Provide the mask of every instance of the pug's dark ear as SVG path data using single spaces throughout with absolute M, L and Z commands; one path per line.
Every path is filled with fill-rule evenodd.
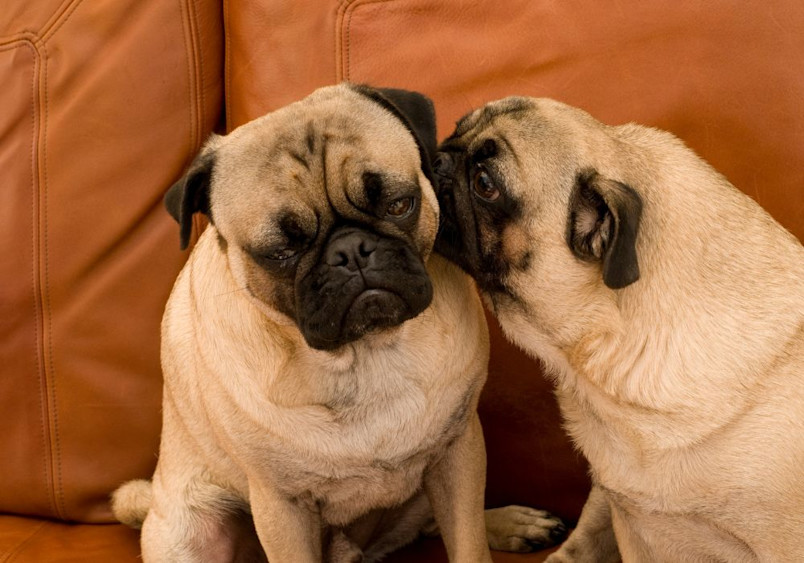
M 371 99 L 387 109 L 400 119 L 411 132 L 416 140 L 419 150 L 422 163 L 422 169 L 426 177 L 432 182 L 433 178 L 431 164 L 435 157 L 437 144 L 436 121 L 434 106 L 430 98 L 418 92 L 391 88 L 376 88 L 366 85 L 350 85 L 353 89 Z
M 636 242 L 642 211 L 642 201 L 637 192 L 627 185 L 602 177 L 595 171 L 584 171 L 578 177 L 570 200 L 567 233 L 567 241 L 573 253 L 582 260 L 602 262 L 603 282 L 612 289 L 621 289 L 637 281 L 640 275 L 636 246 Z
M 171 186 L 164 197 L 164 204 L 170 214 L 179 224 L 181 249 L 185 250 L 189 243 L 192 227 L 192 218 L 195 212 L 200 212 L 210 217 L 209 192 L 211 174 L 214 166 L 215 154 L 213 150 L 205 148 L 193 161 L 184 176 Z

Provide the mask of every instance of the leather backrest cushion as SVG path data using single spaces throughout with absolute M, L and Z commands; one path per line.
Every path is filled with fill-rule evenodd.
M 177 179 L 218 119 L 222 103 L 223 47 L 221 4 L 216 1 L 181 1 L 138 0 L 111 2 L 4 1 L 0 21 L 0 264 L 0 410 L 3 420 L 0 436 L 0 511 L 81 521 L 111 521 L 107 495 L 125 479 L 151 474 L 155 464 L 160 432 L 161 376 L 159 365 L 159 327 L 164 303 L 186 255 L 179 251 L 178 228 L 162 206 L 163 192 Z

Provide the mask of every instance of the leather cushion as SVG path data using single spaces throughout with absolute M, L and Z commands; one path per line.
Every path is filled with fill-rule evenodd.
M 217 121 L 222 101 L 222 32 L 220 3 L 213 0 L 173 2 L 138 0 L 104 3 L 73 1 L 4 2 L 0 28 L 0 163 L 3 181 L 0 191 L 0 410 L 5 418 L 0 439 L 0 511 L 90 522 L 109 521 L 108 494 L 123 480 L 152 473 L 159 441 L 161 392 L 159 360 L 159 325 L 165 301 L 186 254 L 179 252 L 178 228 L 162 207 L 162 194 L 179 175 Z

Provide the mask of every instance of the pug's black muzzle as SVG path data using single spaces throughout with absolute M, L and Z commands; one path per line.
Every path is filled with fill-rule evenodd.
M 476 235 L 476 219 L 469 196 L 463 173 L 464 162 L 459 155 L 441 151 L 433 163 L 436 194 L 440 209 L 440 221 L 438 233 L 434 247 L 435 251 L 456 264 L 473 277 L 477 277 L 480 273 L 478 266 L 480 261 Z
M 398 325 L 416 316 L 429 306 L 433 295 L 432 285 L 422 260 L 406 241 L 376 234 L 359 227 L 342 227 L 331 234 L 316 265 L 297 285 L 297 299 L 300 314 L 298 319 L 301 332 L 310 346 L 317 349 L 331 350 L 358 339 L 370 332 Z
M 466 260 L 464 239 L 458 222 L 455 197 L 456 184 L 459 180 L 456 176 L 455 163 L 453 158 L 450 154 L 442 152 L 438 154 L 433 164 L 433 168 L 435 183 L 435 189 L 440 209 L 438 235 L 435 243 L 434 250 L 446 258 L 454 262 L 468 271 L 469 264 Z
M 499 253 L 483 254 L 479 241 L 478 219 L 469 189 L 464 168 L 466 163 L 461 154 L 441 150 L 433 163 L 436 193 L 440 209 L 440 221 L 438 233 L 434 247 L 435 251 L 456 264 L 473 277 L 481 289 L 488 292 L 507 291 L 501 279 L 501 273 L 507 269 Z

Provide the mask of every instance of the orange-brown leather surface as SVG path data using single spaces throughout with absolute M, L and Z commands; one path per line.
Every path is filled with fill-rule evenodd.
M 804 4 L 796 0 L 745 0 L 737 10 L 731 1 L 617 2 L 378 0 L 135 0 L 99 3 L 84 0 L 7 0 L 0 11 L 0 268 L 0 408 L 5 416 L 0 441 L 0 512 L 95 522 L 109 520 L 106 496 L 122 479 L 150 475 L 158 443 L 160 387 L 158 360 L 158 326 L 164 301 L 185 255 L 178 251 L 176 227 L 159 201 L 218 119 L 225 87 L 228 129 L 304 96 L 317 87 L 345 80 L 420 90 L 435 99 L 441 138 L 449 133 L 457 117 L 489 100 L 511 94 L 553 97 L 581 107 L 606 123 L 640 122 L 672 130 L 800 238 L 804 238 L 804 71 Z M 491 318 L 493 348 L 488 382 L 480 406 L 489 457 L 487 505 L 519 503 L 545 507 L 569 519 L 577 517 L 588 486 L 583 463 L 564 436 L 549 384 L 536 363 L 505 342 Z M 134 561 L 137 534 L 118 526 L 72 526 L 39 519 L 0 516 L 0 561 Z M 439 540 L 425 540 L 405 549 L 390 561 L 446 561 Z M 495 554 L 496 562 L 543 561 L 544 553 L 527 556 Z
M 48 520 L 0 515 L 0 560 L 4 563 L 136 563 L 141 562 L 138 532 L 120 524 L 70 524 Z
M 44 563 L 48 562 L 71 563 L 137 563 L 141 561 L 137 532 L 122 525 L 68 524 L 47 520 L 6 516 L 0 516 L 0 560 L 4 563 Z M 446 552 L 440 538 L 419 540 L 388 557 L 385 563 L 443 563 L 447 561 Z M 539 563 L 555 548 L 528 554 L 516 554 L 492 552 L 494 563 Z
M 215 1 L 171 2 L 143 0 L 102 3 L 76 1 L 4 2 L 0 21 L 0 233 L 0 407 L 4 420 L 0 440 L 0 511 L 82 521 L 109 521 L 108 493 L 123 480 L 153 471 L 160 427 L 161 379 L 158 357 L 159 325 L 164 302 L 186 254 L 180 253 L 175 225 L 162 208 L 161 197 L 219 118 L 222 96 L 222 42 L 221 5 Z

